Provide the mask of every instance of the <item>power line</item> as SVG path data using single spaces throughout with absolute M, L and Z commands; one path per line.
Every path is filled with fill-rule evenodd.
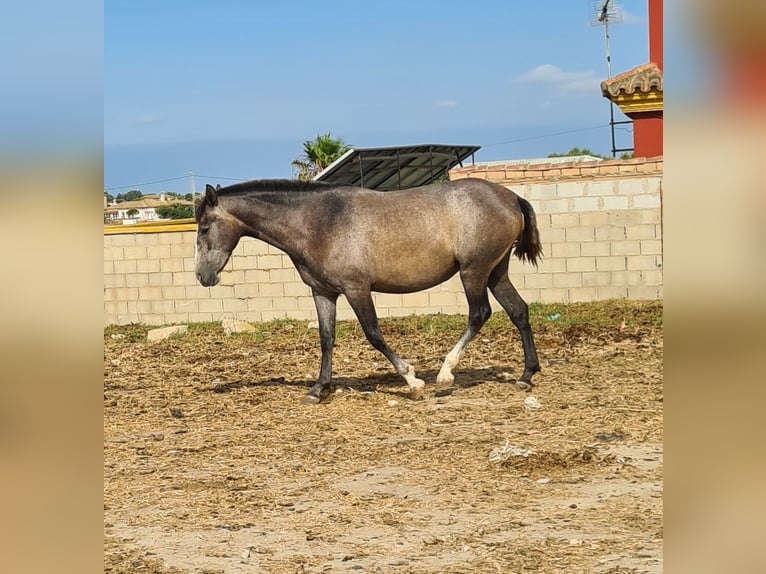
M 219 180 L 242 181 L 248 181 L 248 179 L 246 178 L 233 178 L 229 177 L 211 176 L 207 175 L 195 174 L 195 177 L 199 177 L 208 179 L 213 180 Z
M 542 139 L 555 136 L 576 133 L 609 127 L 609 124 L 603 124 L 601 125 L 575 129 L 558 132 L 535 136 L 530 136 L 528 137 L 505 141 L 492 143 L 483 145 L 484 148 L 499 145 L 523 142 L 538 139 Z
M 147 182 L 133 184 L 121 186 L 115 186 L 108 188 L 104 188 L 105 191 L 111 191 L 123 189 L 134 188 L 140 186 L 150 185 L 154 184 L 167 182 L 174 181 L 182 179 L 186 179 L 188 176 L 184 175 L 186 176 L 182 176 Z

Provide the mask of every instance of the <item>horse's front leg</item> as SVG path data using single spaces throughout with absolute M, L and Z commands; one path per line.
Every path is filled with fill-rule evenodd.
M 369 290 L 359 290 L 345 293 L 346 298 L 356 315 L 369 342 L 390 361 L 397 371 L 405 380 L 410 388 L 410 396 L 414 399 L 423 399 L 425 382 L 416 377 L 414 368 L 390 348 L 385 341 L 380 330 L 379 324 L 371 294 Z
M 321 351 L 321 364 L 318 382 L 312 386 L 301 402 L 310 405 L 317 404 L 329 392 L 332 376 L 332 356 L 335 340 L 335 330 L 337 294 L 326 295 L 312 290 L 313 297 L 317 311 Z

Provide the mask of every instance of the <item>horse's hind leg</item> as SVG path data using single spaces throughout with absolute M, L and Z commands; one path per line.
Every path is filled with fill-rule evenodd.
M 490 317 L 492 312 L 487 293 L 486 275 L 482 277 L 473 277 L 467 272 L 461 271 L 461 280 L 463 284 L 469 307 L 468 316 L 468 326 L 457 343 L 447 355 L 436 379 L 437 389 L 443 389 L 450 386 L 454 381 L 452 370 L 457 364 L 462 353 L 484 324 Z
M 318 382 L 312 386 L 301 402 L 308 405 L 317 404 L 327 392 L 330 386 L 332 374 L 332 357 L 335 338 L 336 305 L 337 294 L 326 295 L 313 291 L 313 297 L 317 311 L 318 322 L 322 357 Z
M 380 330 L 379 324 L 370 291 L 356 291 L 345 293 L 347 299 L 358 319 L 369 342 L 390 361 L 399 374 L 405 379 L 410 388 L 410 394 L 413 399 L 419 399 L 423 397 L 424 391 L 424 381 L 416 378 L 414 368 L 391 349 L 385 341 Z
M 514 324 L 520 332 L 523 346 L 525 368 L 517 386 L 528 391 L 533 385 L 530 379 L 534 373 L 540 371 L 540 367 L 529 319 L 528 306 L 512 284 L 508 276 L 508 258 L 506 257 L 493 271 L 490 277 L 489 286 L 492 293 L 507 313 Z

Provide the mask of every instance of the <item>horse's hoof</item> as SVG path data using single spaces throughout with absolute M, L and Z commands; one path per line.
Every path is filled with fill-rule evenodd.
M 417 388 L 411 389 L 410 394 L 410 398 L 413 400 L 423 400 L 425 397 L 424 391 L 424 387 L 419 387 Z
M 525 391 L 530 391 L 532 390 L 534 386 L 531 382 L 527 382 L 519 380 L 515 384 L 518 389 Z
M 454 375 L 450 374 L 445 375 L 439 374 L 436 380 L 436 388 L 438 389 L 451 387 L 454 383 L 455 379 Z
M 319 403 L 320 402 L 320 398 L 310 394 L 306 394 L 301 400 L 301 404 L 306 405 L 315 405 Z

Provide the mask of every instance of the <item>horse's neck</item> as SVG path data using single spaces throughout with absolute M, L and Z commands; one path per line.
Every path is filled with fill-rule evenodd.
M 300 249 L 301 241 L 308 231 L 305 227 L 303 214 L 304 210 L 300 202 L 293 204 L 286 204 L 279 202 L 271 202 L 253 196 L 244 198 L 232 198 L 231 206 L 227 208 L 246 228 L 245 235 L 259 239 L 288 253 L 292 254 Z

